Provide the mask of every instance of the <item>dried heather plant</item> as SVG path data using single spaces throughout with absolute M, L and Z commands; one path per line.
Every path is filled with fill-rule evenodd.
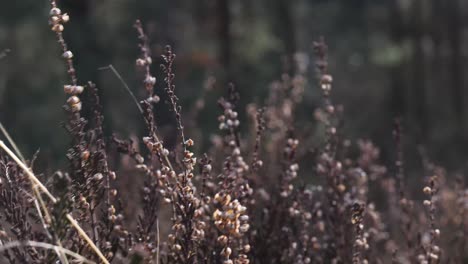
M 23 157 L 4 127 L 0 127 L 15 152 L 0 140 L 0 263 L 205 263 L 209 264 L 288 263 L 432 263 L 464 263 L 468 257 L 467 232 L 468 190 L 461 175 L 452 183 L 448 172 L 430 162 L 426 154 L 422 152 L 425 179 L 423 204 L 416 202 L 418 195 L 411 195 L 412 188 L 405 181 L 402 125 L 398 120 L 394 127 L 395 165 L 389 169 L 380 162 L 378 147 L 366 139 L 351 140 L 346 138 L 343 126 L 343 107 L 334 104 L 332 97 L 333 79 L 328 66 L 327 46 L 322 38 L 313 44 L 319 89 L 312 90 L 321 94 L 321 104 L 313 114 L 316 119 L 311 126 L 323 132 L 316 137 L 305 128 L 298 126 L 296 115 L 301 106 L 304 91 L 309 85 L 304 67 L 308 60 L 303 54 L 296 57 L 300 65 L 273 83 L 263 104 L 249 104 L 245 110 L 253 122 L 250 128 L 241 119 L 243 109 L 239 92 L 233 84 L 228 84 L 227 95 L 219 100 L 218 134 L 212 137 L 213 145 L 206 154 L 198 152 L 190 135 L 203 135 L 193 119 L 186 128 L 183 121 L 188 119 L 177 96 L 175 69 L 178 62 L 172 48 L 167 46 L 162 54 L 154 54 L 142 22 L 137 20 L 134 25 L 137 33 L 139 54 L 135 64 L 142 73 L 141 88 L 146 92 L 139 102 L 116 69 L 108 66 L 121 79 L 141 113 L 145 127 L 143 134 L 129 139 L 121 139 L 117 130 L 108 137 L 101 100 L 102 92 L 94 83 L 80 84 L 73 63 L 74 56 L 61 33 L 70 17 L 59 8 L 55 0 L 50 0 L 49 26 L 57 38 L 69 80 L 63 89 L 67 97 L 64 107 L 68 118 L 63 125 L 71 139 L 71 146 L 66 155 L 70 165 L 52 175 L 33 174 L 35 156 L 28 160 Z M 177 138 L 174 146 L 165 143 L 166 135 L 157 126 L 160 117 L 154 105 L 159 103 L 162 92 L 173 115 Z M 163 80 L 160 90 L 153 71 L 153 58 L 161 55 Z M 200 98 L 189 118 L 195 116 L 206 102 Z

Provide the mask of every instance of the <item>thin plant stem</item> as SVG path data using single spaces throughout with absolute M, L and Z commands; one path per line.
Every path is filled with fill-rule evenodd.
M 120 81 L 125 89 L 127 91 L 138 108 L 141 114 L 145 113 L 144 112 L 133 92 L 131 90 L 129 86 L 125 81 L 122 76 L 115 68 L 111 63 L 110 65 L 98 68 L 98 70 L 111 70 L 116 76 Z M 171 170 L 174 170 L 172 164 L 167 156 L 164 155 L 164 159 Z M 153 135 L 157 142 L 161 142 L 159 138 L 155 132 Z
M 8 141 L 9 142 L 16 153 L 20 158 L 23 162 L 25 162 L 25 158 L 24 157 L 17 146 L 14 141 L 9 134 L 1 122 L 0 123 L 0 129 L 3 134 Z
M 159 222 L 159 218 L 157 218 L 156 221 L 156 226 L 157 240 L 156 257 L 156 264 L 159 264 L 160 247 L 160 235 Z
M 114 74 L 119 80 L 122 84 L 126 91 L 128 92 L 132 99 L 135 103 L 139 110 L 142 115 L 144 112 L 137 99 L 133 92 L 131 90 L 129 86 L 125 81 L 121 75 L 115 68 L 111 63 L 110 65 L 98 68 L 98 70 L 111 70 Z

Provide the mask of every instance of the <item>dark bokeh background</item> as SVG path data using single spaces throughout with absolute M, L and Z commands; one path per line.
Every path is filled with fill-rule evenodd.
M 383 158 L 391 161 L 393 149 L 391 130 L 393 117 L 400 116 L 404 119 L 408 158 L 418 160 L 417 145 L 424 146 L 432 159 L 451 168 L 464 169 L 467 150 L 468 116 L 466 82 L 468 43 L 468 1 L 458 0 L 201 0 L 194 1 L 182 0 L 161 1 L 151 0 L 62 0 L 59 5 L 71 15 L 71 21 L 66 25 L 65 36 L 76 58 L 79 79 L 83 83 L 89 80 L 96 82 L 103 91 L 107 128 L 125 135 L 141 129 L 141 119 L 135 107 L 113 74 L 97 68 L 111 64 L 115 66 L 137 94 L 142 93 L 134 65 L 138 53 L 136 34 L 132 26 L 136 17 L 142 20 L 151 39 L 153 55 L 157 58 L 165 44 L 171 44 L 177 54 L 176 77 L 177 90 L 185 109 L 191 109 L 209 78 L 214 75 L 220 85 L 207 96 L 207 102 L 211 101 L 197 121 L 207 136 L 216 130 L 216 97 L 224 92 L 220 89 L 227 80 L 234 80 L 241 93 L 243 104 L 253 101 L 262 102 L 271 81 L 278 79 L 288 66 L 285 59 L 290 54 L 311 54 L 311 42 L 322 34 L 330 46 L 330 66 L 335 78 L 334 99 L 345 106 L 346 120 L 345 131 L 353 138 L 370 138 L 383 148 Z M 0 51 L 10 49 L 9 54 L 0 58 L 0 118 L 28 157 L 40 147 L 42 155 L 55 163 L 62 160 L 68 141 L 60 123 L 65 117 L 61 107 L 65 98 L 62 88 L 66 78 L 55 37 L 48 27 L 48 0 L 23 0 L 19 1 L 3 1 L 0 10 Z M 312 121 L 314 108 L 319 104 L 320 91 L 312 83 L 305 94 L 305 100 L 298 123 Z M 162 128 L 170 117 L 162 111 L 158 118 Z M 313 68 L 308 73 L 313 79 Z M 162 87 L 161 77 L 157 87 Z

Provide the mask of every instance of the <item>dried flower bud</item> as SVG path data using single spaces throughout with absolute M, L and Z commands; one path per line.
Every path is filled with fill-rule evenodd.
M 99 181 L 103 179 L 103 177 L 102 173 L 96 173 L 93 177 L 94 180 Z
M 248 221 L 249 220 L 249 216 L 247 215 L 242 215 L 238 218 L 242 221 Z
M 83 86 L 73 85 L 64 85 L 64 91 L 66 94 L 75 95 L 81 94 L 84 90 L 84 88 Z
M 145 60 L 148 65 L 151 64 L 152 64 L 152 58 L 148 56 L 145 58 Z
M 338 191 L 342 193 L 343 192 L 346 190 L 346 186 L 343 184 L 339 184 L 337 187 Z
M 62 55 L 63 58 L 68 59 L 72 59 L 73 57 L 73 53 L 70 51 L 65 51 Z
M 169 154 L 169 150 L 165 148 L 162 150 L 162 155 L 164 156 L 168 156 Z
M 258 160 L 255 162 L 255 166 L 258 168 L 261 168 L 263 165 L 263 161 L 262 160 Z
M 193 153 L 189 151 L 185 151 L 184 153 L 184 157 L 187 159 L 190 159 L 194 154 Z
M 71 105 L 76 104 L 80 102 L 80 99 L 76 96 L 72 96 L 68 98 L 67 103 Z
M 52 31 L 56 32 L 59 33 L 57 32 L 62 32 L 64 29 L 63 25 L 59 24 L 56 24 L 52 26 Z
M 152 76 L 147 76 L 147 78 L 145 80 L 145 84 L 149 86 L 154 86 L 156 83 L 156 78 Z
M 322 75 L 321 79 L 321 83 L 324 84 L 331 84 L 333 80 L 332 76 L 327 74 L 323 75 Z
M 61 16 L 61 21 L 65 23 L 69 21 L 70 19 L 69 15 L 66 13 Z
M 86 161 L 88 160 L 90 156 L 90 152 L 88 150 L 84 150 L 81 154 L 81 159 L 85 161 Z
M 233 155 L 237 156 L 240 155 L 240 149 L 236 147 L 233 151 Z
M 185 145 L 188 147 L 190 147 L 194 145 L 194 141 L 191 139 L 189 139 L 185 141 Z
M 5 230 L 0 230 L 0 238 L 4 239 L 8 238 L 8 236 L 7 232 L 3 231 Z
M 108 209 L 109 216 L 110 215 L 112 215 L 116 213 L 116 210 L 114 206 L 112 204 Z
M 151 97 L 150 96 L 147 100 L 149 101 L 147 102 L 154 103 L 158 103 L 160 101 L 160 97 L 156 95 L 155 95 Z
M 232 253 L 232 249 L 230 247 L 226 247 L 221 251 L 221 255 L 222 255 L 226 258 L 228 258 Z
M 218 237 L 217 240 L 218 243 L 223 246 L 227 244 L 228 240 L 227 236 L 223 235 L 222 235 Z
M 116 179 L 116 173 L 114 171 L 111 171 L 110 173 L 109 171 L 110 177 L 113 181 L 114 180 Z
M 59 8 L 55 7 L 50 10 L 50 15 L 53 16 L 57 16 L 61 14 L 61 10 Z
M 245 246 L 244 244 L 243 251 L 246 253 L 250 252 L 251 248 L 252 247 L 248 244 L 246 244 Z
M 140 58 L 136 60 L 136 65 L 140 67 L 142 67 L 146 65 L 146 64 L 145 60 L 144 60 Z
M 250 227 L 249 224 L 244 224 L 240 226 L 239 230 L 243 233 L 247 232 L 248 231 Z
M 430 195 L 432 191 L 432 189 L 430 187 L 426 186 L 425 188 L 424 186 L 423 192 L 428 195 Z
M 72 112 L 77 112 L 81 111 L 82 107 L 82 103 L 80 101 L 79 103 L 71 105 L 70 107 Z
M 49 19 L 49 23 L 50 25 L 54 25 L 58 24 L 58 23 L 60 20 L 61 19 L 57 16 L 51 16 Z

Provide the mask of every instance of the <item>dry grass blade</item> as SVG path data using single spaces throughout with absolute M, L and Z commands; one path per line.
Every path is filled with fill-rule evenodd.
M 37 185 L 40 190 L 48 196 L 53 203 L 57 203 L 57 200 L 48 190 L 37 178 L 25 164 L 7 147 L 3 141 L 0 141 L 0 146 L 26 173 L 31 181 L 36 185 Z
M 0 252 L 2 252 L 13 248 L 20 247 L 32 247 L 41 248 L 58 251 L 62 253 L 72 257 L 75 258 L 78 263 L 82 263 L 95 264 L 97 263 L 86 258 L 75 252 L 69 250 L 65 248 L 47 243 L 34 241 L 23 241 L 25 242 L 17 241 L 12 241 L 14 242 L 9 242 L 0 246 Z
M 24 157 L 17 146 L 14 141 L 11 137 L 8 132 L 5 128 L 1 122 L 0 123 L 0 129 L 2 133 L 3 133 L 5 137 L 11 145 L 17 154 L 23 162 L 25 162 L 25 158 Z M 0 53 L 0 58 L 2 58 L 2 53 Z
M 109 262 L 102 253 L 96 246 L 93 242 L 85 232 L 80 226 L 76 220 L 69 214 L 66 215 L 66 216 L 69 221 L 74 227 L 78 232 L 80 235 L 89 245 L 96 253 L 101 259 L 105 264 L 109 264 Z

